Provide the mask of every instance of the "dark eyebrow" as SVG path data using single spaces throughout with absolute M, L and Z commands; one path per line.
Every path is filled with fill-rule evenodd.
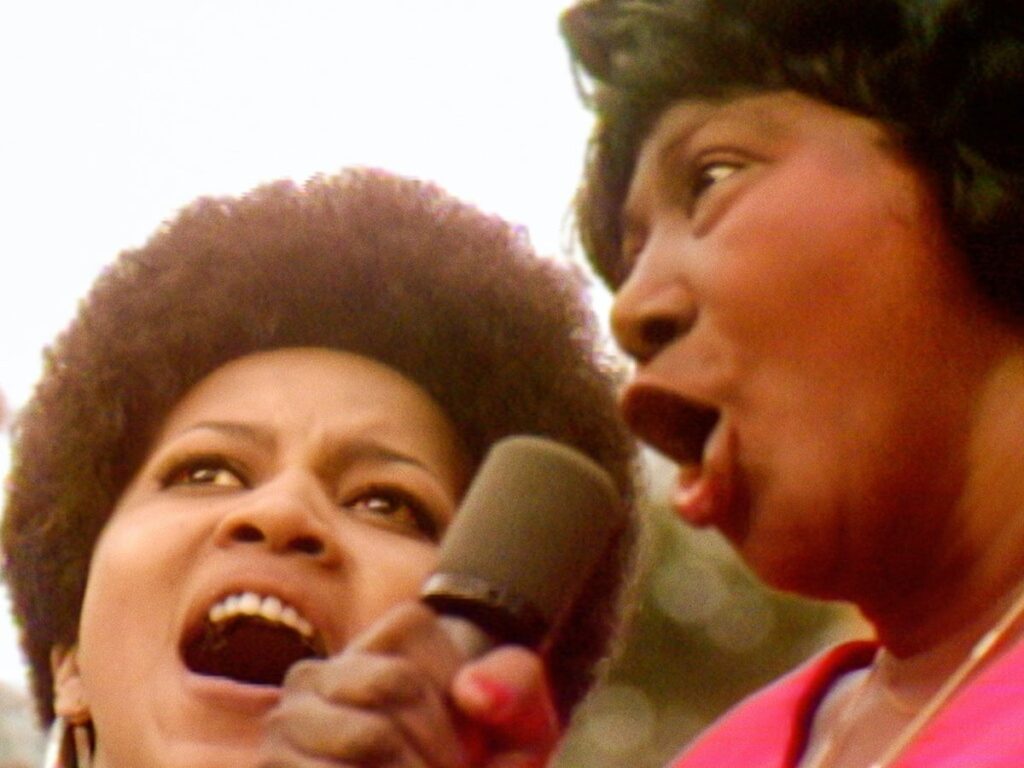
M 192 432 L 205 430 L 219 432 L 231 437 L 243 439 L 257 444 L 261 447 L 271 449 L 276 446 L 276 439 L 271 431 L 257 425 L 245 422 L 223 421 L 212 420 L 197 422 L 179 434 L 187 434 Z
M 427 467 L 419 460 L 407 454 L 391 449 L 375 440 L 362 438 L 345 441 L 343 447 L 335 453 L 334 461 L 339 464 L 346 465 L 362 462 L 383 464 L 394 463 L 409 464 L 421 469 L 429 471 Z
M 657 160 L 660 168 L 672 161 L 674 155 L 685 150 L 694 141 L 694 137 L 710 123 L 716 120 L 722 119 L 723 111 L 722 107 L 713 107 L 709 109 L 697 112 L 681 125 L 676 127 L 670 135 L 666 137 L 657 152 Z
M 654 171 L 660 183 L 665 167 L 671 163 L 675 155 L 686 148 L 693 140 L 694 136 L 715 117 L 716 111 L 697 112 L 680 126 L 676 126 L 666 137 L 659 137 L 660 144 L 655 146 Z M 624 235 L 627 230 L 641 228 L 637 202 L 633 193 L 633 182 L 636 176 L 640 153 L 644 148 L 645 143 L 658 134 L 657 126 L 639 148 L 629 184 L 620 209 L 620 226 Z
M 424 463 L 410 455 L 390 448 L 378 441 L 370 438 L 355 437 L 336 440 L 339 446 L 330 452 L 323 462 L 324 468 L 344 468 L 358 463 L 383 464 L 406 464 L 428 472 L 432 472 Z M 241 439 L 254 444 L 263 450 L 272 451 L 277 448 L 277 438 L 273 431 L 258 424 L 243 422 L 210 420 L 198 422 L 179 434 L 183 434 L 205 430 L 217 432 L 232 438 Z

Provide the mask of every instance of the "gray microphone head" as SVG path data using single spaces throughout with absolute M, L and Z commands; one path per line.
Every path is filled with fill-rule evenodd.
M 609 474 L 579 451 L 548 439 L 517 435 L 494 444 L 467 492 L 460 509 L 442 541 L 439 566 L 423 585 L 422 599 L 441 613 L 466 618 L 500 640 L 537 646 L 577 595 L 614 534 L 626 524 L 626 509 Z

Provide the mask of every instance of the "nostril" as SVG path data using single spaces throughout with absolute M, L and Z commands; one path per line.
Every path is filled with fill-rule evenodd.
M 323 553 L 325 549 L 325 545 L 320 538 L 313 536 L 302 536 L 292 539 L 289 545 L 292 550 L 309 555 L 319 555 Z
M 643 344 L 649 349 L 658 350 L 675 340 L 684 331 L 681 322 L 674 318 L 663 317 L 649 319 L 642 325 L 640 333 Z
M 233 529 L 231 536 L 234 541 L 245 543 L 249 543 L 260 542 L 264 540 L 264 536 L 261 530 L 254 525 L 245 523 L 237 526 Z
M 680 318 L 668 315 L 646 318 L 636 326 L 632 338 L 627 337 L 623 339 L 625 351 L 639 363 L 644 364 L 650 361 L 659 354 L 674 341 L 686 333 L 689 325 Z

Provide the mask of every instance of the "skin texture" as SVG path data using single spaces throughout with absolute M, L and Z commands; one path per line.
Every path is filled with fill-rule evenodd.
M 581 237 L 591 262 L 616 291 L 615 334 L 640 365 L 622 404 L 635 432 L 681 464 L 675 507 L 687 522 L 718 528 L 767 582 L 809 594 L 853 600 L 872 622 L 884 648 L 855 701 L 828 699 L 815 730 L 843 742 L 822 762 L 833 768 L 872 765 L 910 717 L 892 702 L 925 702 L 1011 604 L 1024 572 L 1024 456 L 1021 232 L 1021 26 L 1009 4 L 984 1 L 685 0 L 577 2 L 562 17 L 562 30 L 596 119 L 577 205 Z M 720 124 L 730 113 L 746 136 Z
M 928 188 L 914 168 L 902 159 L 879 124 L 796 94 L 778 92 L 721 103 L 685 102 L 665 112 L 641 150 L 626 205 L 624 252 L 630 275 L 616 296 L 612 323 L 621 345 L 641 364 L 624 397 L 624 412 L 637 433 L 685 466 L 676 503 L 684 519 L 720 529 L 762 578 L 776 586 L 821 596 L 874 600 L 891 579 L 911 590 L 958 567 L 966 555 L 972 513 L 956 505 L 971 469 L 965 437 L 971 427 L 972 401 L 1009 338 L 986 310 L 947 245 Z M 693 405 L 712 409 L 718 418 L 710 435 L 688 439 L 680 425 Z
M 202 765 L 188 741 L 219 745 L 232 754 L 216 765 L 246 765 L 235 753 L 267 734 L 286 719 L 271 716 L 281 691 L 220 690 L 229 712 L 220 715 L 217 702 L 192 706 L 175 679 L 195 680 L 170 662 L 180 655 L 191 669 L 225 672 L 216 641 L 229 636 L 233 662 L 252 662 L 259 654 L 238 652 L 241 641 L 281 651 L 272 675 L 254 676 L 269 688 L 303 652 L 299 639 L 249 620 L 210 626 L 200 618 L 223 594 L 189 598 L 191 567 L 246 552 L 271 539 L 258 525 L 243 524 L 207 559 L 208 517 L 249 497 L 299 523 L 324 500 L 305 481 L 336 482 L 334 502 L 371 526 L 347 526 L 338 548 L 304 533 L 286 537 L 287 558 L 262 558 L 268 569 L 243 567 L 246 581 L 223 589 L 273 591 L 321 625 L 325 654 L 347 648 L 386 609 L 415 595 L 445 524 L 443 517 L 421 529 L 373 485 L 378 468 L 436 513 L 452 506 L 493 443 L 513 434 L 542 434 L 588 453 L 614 477 L 624 505 L 632 509 L 634 447 L 614 409 L 613 374 L 595 347 L 597 327 L 586 307 L 580 273 L 534 254 L 519 229 L 447 195 L 434 185 L 371 169 L 352 169 L 304 182 L 275 181 L 234 198 L 199 198 L 183 209 L 140 248 L 123 252 L 99 277 L 69 327 L 51 346 L 35 395 L 19 414 L 3 522 L 4 569 L 43 725 L 58 712 L 97 734 L 101 761 L 149 768 L 138 752 L 181 765 Z M 290 368 L 242 390 L 241 414 L 270 424 L 211 430 L 233 452 L 239 439 L 244 458 L 219 466 L 170 467 L 151 476 L 154 446 L 163 447 L 169 416 L 198 385 L 225 365 L 268 350 L 310 347 L 363 355 L 427 396 L 442 426 L 391 409 L 404 401 L 371 376 L 349 392 L 324 392 L 320 382 L 294 382 Z M 531 655 L 517 669 L 534 669 L 539 695 L 554 692 L 540 718 L 524 718 L 530 739 L 507 754 L 545 755 L 573 708 L 599 675 L 598 660 L 612 648 L 637 542 L 635 519 L 612 541 L 544 653 L 543 666 Z M 276 414 L 300 417 L 302 404 L 315 409 L 306 422 L 378 406 L 415 431 L 418 449 L 454 441 L 434 490 L 423 488 L 409 461 L 374 461 L 373 444 L 348 444 L 336 460 L 298 466 L 294 455 L 264 457 L 290 441 L 275 441 Z M 437 698 L 479 715 L 490 747 L 502 749 L 502 727 L 518 718 L 508 696 L 481 695 L 502 690 L 460 672 Z M 356 707 L 387 681 L 389 664 L 366 663 L 386 674 L 359 679 L 318 705 Z M 342 594 L 319 594 L 295 570 L 333 571 Z M 428 721 L 438 710 L 406 708 L 387 728 Z M 161 501 L 173 514 L 166 518 L 133 514 Z M 333 742 L 311 758 L 313 765 L 352 744 Z M 136 613 L 146 640 L 125 646 Z M 333 563 L 342 544 L 353 547 L 351 562 Z M 327 661 L 320 666 L 329 686 L 341 679 Z M 253 722 L 237 725 L 237 698 Z M 430 638 L 430 624 L 400 625 Z M 153 546 L 132 546 L 153 528 Z M 329 554 L 329 570 L 307 565 Z M 288 439 L 309 435 L 291 425 Z M 428 675 L 413 684 L 438 686 Z
M 767 583 L 806 594 L 854 600 L 872 620 L 891 654 L 885 674 L 872 677 L 843 727 L 844 741 L 830 756 L 832 767 L 869 765 L 896 737 L 908 718 L 892 711 L 893 700 L 927 700 L 1004 608 L 1024 566 L 1024 491 L 1020 469 L 1024 435 L 1003 416 L 1024 409 L 1024 344 L 975 288 L 946 234 L 932 189 L 881 124 L 798 94 L 778 92 L 718 101 L 678 102 L 662 115 L 641 148 L 623 212 L 622 283 L 611 318 L 617 340 L 638 365 L 621 403 L 633 431 L 681 465 L 675 508 L 687 522 L 719 529 Z M 538 680 L 514 682 L 495 666 L 490 679 L 521 712 Z M 838 727 L 826 717 L 824 733 Z
M 290 668 L 281 703 L 270 715 L 263 768 L 308 768 L 331 765 L 460 768 L 538 768 L 545 764 L 560 732 L 540 658 L 524 648 L 503 645 L 468 666 L 429 610 L 414 602 L 396 607 L 337 656 L 325 661 L 301 662 Z
M 641 148 L 624 209 L 623 283 L 613 306 L 614 334 L 639 365 L 621 403 L 634 432 L 681 464 L 675 509 L 689 523 L 716 527 L 767 583 L 809 595 L 852 600 L 872 622 L 885 648 L 866 684 L 833 704 L 816 724 L 819 733 L 837 735 L 827 763 L 834 768 L 870 765 L 895 741 L 912 716 L 893 702 L 925 704 L 1008 607 L 1024 569 L 1024 491 L 1020 471 L 1024 434 L 1011 415 L 1024 409 L 1024 346 L 1019 329 L 1004 321 L 963 270 L 963 261 L 950 244 L 930 187 L 881 124 L 795 93 L 769 93 L 721 102 L 683 101 L 666 110 Z M 689 427 L 698 414 L 708 430 Z
M 816 724 L 818 734 L 838 734 L 827 765 L 862 768 L 880 757 L 910 720 L 893 702 L 927 702 L 1008 607 L 1024 570 L 1024 431 L 1015 415 L 1024 411 L 1024 341 L 963 271 L 963 261 L 948 240 L 932 189 L 880 123 L 791 92 L 774 92 L 724 101 L 679 101 L 663 114 L 643 143 L 623 209 L 622 283 L 611 314 L 614 334 L 638 367 L 622 398 L 622 410 L 635 433 L 681 465 L 674 506 L 687 523 L 717 528 L 766 582 L 804 594 L 853 600 L 872 622 L 886 650 L 854 702 L 839 699 Z
M 255 765 L 264 730 L 263 718 L 279 700 L 279 689 L 190 675 L 178 653 L 183 633 L 218 597 L 245 589 L 280 596 L 307 617 L 323 636 L 328 652 L 337 652 L 393 605 L 413 597 L 435 560 L 436 538 L 452 517 L 468 475 L 464 453 L 449 420 L 421 389 L 383 365 L 349 353 L 305 348 L 258 353 L 232 361 L 201 381 L 172 411 L 146 461 L 117 506 L 98 543 L 90 571 L 77 646 L 57 654 L 58 710 L 76 720 L 86 715 L 96 724 L 98 768 L 145 765 L 149 768 L 220 768 Z M 425 531 L 396 493 L 414 499 L 437 532 Z

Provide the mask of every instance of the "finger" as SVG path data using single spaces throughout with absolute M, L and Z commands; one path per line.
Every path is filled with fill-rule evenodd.
M 399 658 L 351 651 L 325 660 L 307 661 L 296 663 L 285 677 L 284 689 L 313 693 L 330 702 L 368 707 L 382 707 L 415 703 L 424 699 L 432 682 L 408 662 Z
M 438 690 L 418 665 L 403 657 L 383 656 L 350 650 L 340 656 L 310 665 L 311 669 L 298 670 L 305 691 L 316 695 L 331 705 L 372 709 L 388 717 L 429 764 L 443 768 L 459 768 L 468 764 L 469 758 L 455 729 L 444 691 Z
M 433 764 L 441 766 L 461 766 L 469 764 L 471 752 L 460 738 L 448 707 L 448 691 L 452 680 L 465 658 L 443 627 L 434 611 L 416 600 L 395 607 L 352 642 L 345 653 L 368 652 L 404 659 L 424 676 L 431 685 L 417 693 L 424 697 L 421 707 L 414 709 L 409 705 L 401 705 L 394 710 L 399 722 L 424 757 Z
M 459 667 L 464 663 L 465 659 L 442 627 L 435 612 L 421 603 L 414 601 L 402 604 L 391 610 L 350 644 L 349 649 L 367 651 L 387 655 L 400 655 L 409 659 L 422 668 L 439 689 L 446 690 Z
M 279 706 L 268 715 L 266 731 L 266 754 L 287 766 L 289 760 L 296 766 L 343 765 L 397 768 L 427 768 L 427 764 L 407 742 L 388 716 L 375 711 L 333 705 L 327 706 L 321 698 L 311 693 L 298 693 L 284 698 Z
M 511 750 L 525 755 L 546 756 L 552 751 L 561 733 L 561 729 L 542 661 L 538 655 L 522 647 L 502 646 L 460 669 L 452 684 L 452 697 L 457 708 L 469 718 L 487 726 L 490 740 Z

